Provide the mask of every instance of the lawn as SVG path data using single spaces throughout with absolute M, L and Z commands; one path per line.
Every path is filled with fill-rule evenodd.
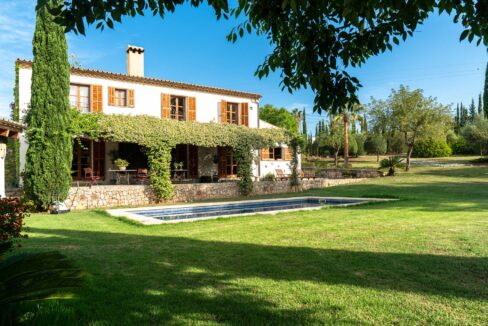
M 59 250 L 67 255 L 86 272 L 86 279 L 78 299 L 28 306 L 35 314 L 25 315 L 29 323 L 55 325 L 62 324 L 104 325 L 211 324 L 274 325 L 325 324 L 488 325 L 488 167 L 439 168 L 431 167 L 414 167 L 412 172 L 393 178 L 377 179 L 358 184 L 311 191 L 314 195 L 361 196 L 397 196 L 401 201 L 345 208 L 335 208 L 312 211 L 240 217 L 168 225 L 142 226 L 113 218 L 100 211 L 89 211 L 57 216 L 33 215 L 27 221 L 30 238 L 24 241 L 23 251 Z

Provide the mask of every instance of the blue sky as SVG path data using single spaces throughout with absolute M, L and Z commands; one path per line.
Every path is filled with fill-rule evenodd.
M 247 35 L 234 44 L 227 42 L 225 37 L 232 27 L 236 25 L 235 21 L 217 21 L 211 9 L 206 7 L 194 8 L 182 6 L 173 14 L 168 14 L 164 20 L 150 15 L 144 17 L 126 18 L 112 30 L 101 31 L 90 28 L 85 36 L 68 35 L 69 52 L 74 53 L 83 67 L 126 73 L 125 50 L 128 43 L 145 47 L 145 72 L 146 76 L 256 92 L 263 95 L 262 104 L 271 103 L 277 106 L 307 108 L 309 124 L 314 125 L 321 117 L 311 111 L 314 94 L 309 90 L 300 90 L 292 94 L 281 91 L 279 73 L 275 74 L 266 79 L 260 80 L 253 75 L 255 70 L 272 48 L 264 37 Z M 437 97 L 441 103 L 449 104 L 461 101 L 467 104 L 472 98 L 476 99 L 483 87 L 485 66 L 488 58 L 485 47 L 458 41 L 462 28 L 452 22 L 450 16 L 431 16 L 424 25 L 419 27 L 413 38 L 397 46 L 392 51 L 371 59 L 355 73 L 364 86 L 360 92 L 361 101 L 366 104 L 371 96 L 382 98 L 387 96 L 392 88 L 396 88 L 401 84 L 424 89 L 426 95 Z M 0 0 L 0 116 L 9 116 L 8 104 L 13 100 L 12 91 L 14 80 L 14 62 L 17 57 L 32 59 L 31 41 L 34 28 L 35 17 L 33 0 L 20 0 L 12 1 Z

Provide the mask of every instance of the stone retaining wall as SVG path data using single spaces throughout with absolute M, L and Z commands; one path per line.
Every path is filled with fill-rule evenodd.
M 158 203 L 150 186 L 144 185 L 100 185 L 90 187 L 85 186 L 81 187 L 72 187 L 69 192 L 66 202 L 67 206 L 73 210 L 127 206 L 140 206 Z M 171 202 L 189 202 L 199 200 L 225 198 L 234 198 L 240 196 L 238 186 L 236 182 L 225 182 L 221 183 L 175 184 L 175 195 Z M 262 181 L 254 183 L 254 189 L 251 195 L 261 195 L 285 193 L 295 191 L 290 186 L 288 181 Z M 305 180 L 301 181 L 300 190 L 306 190 L 314 188 L 321 188 L 345 184 L 356 183 L 364 179 L 328 179 L 318 178 L 314 180 Z
M 351 169 L 335 168 L 327 169 L 322 172 L 324 177 L 331 179 L 356 178 L 373 178 L 383 176 L 382 172 L 375 169 Z

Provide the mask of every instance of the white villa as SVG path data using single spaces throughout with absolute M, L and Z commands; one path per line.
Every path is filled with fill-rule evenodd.
M 273 128 L 275 127 L 259 119 L 259 103 L 261 95 L 247 92 L 146 77 L 144 73 L 144 49 L 136 46 L 127 46 L 127 74 L 115 73 L 83 68 L 71 68 L 70 104 L 83 113 L 100 112 L 107 114 L 147 115 L 165 119 L 185 120 L 206 123 L 210 122 L 245 125 L 250 128 Z M 147 168 L 149 164 L 139 145 L 127 143 L 97 142 L 84 138 L 82 146 L 75 142 L 72 168 L 74 180 L 84 180 L 84 168 L 90 168 L 101 177 L 100 184 L 108 184 L 113 178 L 111 170 L 115 168 L 113 162 L 116 157 L 126 159 L 130 164 L 128 168 L 133 170 Z M 178 144 L 172 153 L 172 168 L 175 162 L 184 164 L 179 169 L 184 172 L 181 178 L 189 182 L 197 182 L 220 179 L 235 178 L 238 168 L 234 160 L 232 148 L 225 147 L 213 148 L 204 148 L 186 144 Z M 253 175 L 257 179 L 281 169 L 285 174 L 290 174 L 291 153 L 285 144 L 278 147 L 260 150 L 253 166 Z M 18 79 L 19 112 L 22 120 L 29 108 L 31 93 L 32 62 L 18 59 L 17 64 L 19 68 Z M 28 145 L 24 135 L 20 136 L 20 171 L 24 170 L 25 156 Z

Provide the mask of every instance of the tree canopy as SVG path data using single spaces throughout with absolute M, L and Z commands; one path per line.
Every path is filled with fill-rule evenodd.
M 259 79 L 268 76 L 271 71 L 281 71 L 281 87 L 291 92 L 297 89 L 309 87 L 315 92 L 314 111 L 328 110 L 334 113 L 352 102 L 358 102 L 357 91 L 361 85 L 359 80 L 347 72 L 350 68 L 362 65 L 370 57 L 392 49 L 396 45 L 405 40 L 434 12 L 452 14 L 454 22 L 461 22 L 464 28 L 459 39 L 476 40 L 478 45 L 482 43 L 488 46 L 488 2 L 469 0 L 425 0 L 363 1 L 338 0 L 332 1 L 281 0 L 277 1 L 264 0 L 230 2 L 226 0 L 206 0 L 215 11 L 217 18 L 245 17 L 244 21 L 233 29 L 227 37 L 233 42 L 254 30 L 257 34 L 264 35 L 274 48 L 255 72 Z M 164 17 L 166 13 L 175 11 L 178 5 L 189 3 L 195 7 L 202 4 L 204 0 L 137 0 L 123 1 L 101 0 L 67 0 L 54 11 L 58 22 L 66 27 L 67 31 L 73 31 L 85 34 L 85 25 L 96 24 L 97 28 L 114 27 L 114 22 L 120 22 L 123 16 L 143 15 L 148 12 Z
M 297 134 L 299 130 L 299 123 L 295 116 L 289 111 L 285 108 L 279 108 L 274 106 L 270 104 L 266 104 L 260 108 L 259 113 L 259 118 L 267 122 L 276 126 L 281 127 L 289 131 L 294 134 Z

